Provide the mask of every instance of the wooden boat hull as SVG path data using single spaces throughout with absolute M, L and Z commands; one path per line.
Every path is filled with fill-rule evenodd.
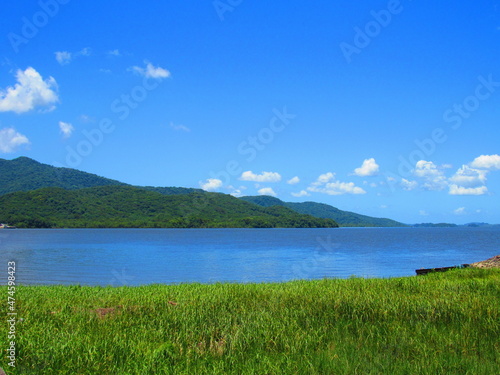
M 418 269 L 415 271 L 417 275 L 423 275 L 434 272 L 445 272 L 452 269 L 463 268 L 467 268 L 471 266 L 468 264 L 463 264 L 458 266 L 444 267 L 435 268 L 425 269 Z

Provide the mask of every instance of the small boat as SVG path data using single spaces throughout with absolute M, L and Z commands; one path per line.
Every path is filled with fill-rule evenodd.
M 16 229 L 16 227 L 15 226 L 11 226 L 7 224 L 2 224 L 4 223 L 0 224 L 0 229 Z
M 425 269 L 417 269 L 416 272 L 417 275 L 423 275 L 434 272 L 444 272 L 453 269 L 467 268 L 470 267 L 470 264 L 462 264 L 462 265 L 446 267 L 435 268 Z

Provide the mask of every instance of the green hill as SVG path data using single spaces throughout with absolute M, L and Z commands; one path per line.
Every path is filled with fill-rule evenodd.
M 0 159 L 0 195 L 21 191 L 29 191 L 47 187 L 58 187 L 71 190 L 97 186 L 118 185 L 127 185 L 118 181 L 109 179 L 92 174 L 68 168 L 59 168 L 40 163 L 32 159 L 25 157 L 21 157 L 11 160 Z
M 11 160 L 0 159 L 0 195 L 14 192 L 25 191 L 30 191 L 50 187 L 57 187 L 70 190 L 74 190 L 91 187 L 104 186 L 132 186 L 125 183 L 74 169 L 56 167 L 41 163 L 26 157 L 21 157 Z M 196 189 L 179 187 L 137 187 L 167 195 L 186 194 L 194 192 L 204 192 L 200 189 Z
M 333 219 L 341 226 L 370 227 L 397 227 L 406 226 L 405 224 L 386 218 L 377 218 L 354 213 L 348 211 L 344 211 L 329 205 L 320 203 L 312 202 L 295 203 L 289 202 L 284 202 L 277 198 L 268 196 L 248 196 L 242 197 L 240 199 L 265 207 L 282 206 L 293 210 L 298 213 L 311 215 L 315 217 Z
M 101 227 L 115 228 L 124 227 L 144 227 L 205 228 L 232 227 L 271 228 L 276 227 L 331 228 L 339 226 L 332 220 L 316 218 L 312 216 L 299 214 L 285 207 L 273 207 L 267 208 L 243 201 L 229 195 L 216 193 L 197 193 L 169 195 L 130 186 L 103 186 L 72 190 L 60 188 L 44 188 L 33 191 L 11 193 L 0 196 L 0 222 L 5 222 L 18 227 L 37 228 L 60 227 L 72 228 Z

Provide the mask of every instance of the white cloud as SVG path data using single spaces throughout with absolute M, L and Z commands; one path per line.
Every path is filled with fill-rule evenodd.
M 326 172 L 328 173 L 323 174 L 318 177 L 316 181 L 311 184 L 313 186 L 320 186 L 325 184 L 335 179 L 335 174 L 331 172 Z
M 418 186 L 418 182 L 416 181 L 410 181 L 406 179 L 403 178 L 401 181 L 401 186 L 402 186 L 404 190 L 410 191 L 416 189 Z
M 106 53 L 110 56 L 114 56 L 118 57 L 122 55 L 121 54 L 119 50 L 117 49 L 113 49 L 115 50 L 111 50 Z
M 73 59 L 78 57 L 81 56 L 90 56 L 91 54 L 91 49 L 87 47 L 79 51 L 74 53 L 66 51 L 61 51 L 55 52 L 55 57 L 57 61 L 60 65 L 66 65 L 70 63 Z
M 208 191 L 214 191 L 218 189 L 223 185 L 222 181 L 218 179 L 217 179 L 212 178 L 208 179 L 204 182 L 200 182 L 200 185 L 203 190 Z
M 424 216 L 428 216 L 429 214 L 428 212 L 424 210 L 420 210 L 419 213 L 419 215 Z
M 91 49 L 87 47 L 85 48 L 84 48 L 80 51 L 75 54 L 77 56 L 90 56 L 91 54 Z
M 255 174 L 251 171 L 247 171 L 243 172 L 239 179 L 244 181 L 263 182 L 277 182 L 281 181 L 281 176 L 279 173 L 273 172 L 263 172 L 259 175 Z
M 8 87 L 4 90 L 0 88 L 0 112 L 12 111 L 18 113 L 28 112 L 36 107 L 50 106 L 58 102 L 57 87 L 57 83 L 53 77 L 44 80 L 38 72 L 33 67 L 29 67 L 24 71 L 18 70 L 16 74 L 17 82 L 14 86 Z
M 449 187 L 449 194 L 452 195 L 482 195 L 487 194 L 488 190 L 486 186 L 482 186 L 473 188 L 468 188 L 456 185 L 457 184 L 451 184 Z
M 326 193 L 330 195 L 353 194 L 366 194 L 366 191 L 359 187 L 356 187 L 354 183 L 352 182 L 347 183 L 345 182 L 335 181 L 337 182 L 327 183 L 326 186 Z
M 376 162 L 374 158 L 369 158 L 371 159 L 365 159 L 361 167 L 354 170 L 354 174 L 361 177 L 369 176 L 373 176 L 379 173 L 379 166 Z
M 356 187 L 353 182 L 345 183 L 347 182 L 334 181 L 336 182 L 331 182 L 327 183 L 323 186 L 320 187 L 316 186 L 312 186 L 308 187 L 309 191 L 322 193 L 330 195 L 356 194 L 366 194 L 366 191 L 359 187 Z
M 237 189 L 234 190 L 229 194 L 235 197 L 241 197 L 242 195 L 242 194 L 241 190 Z
M 159 67 L 156 67 L 151 63 L 146 60 L 144 61 L 146 67 L 144 68 L 137 66 L 130 67 L 129 70 L 147 78 L 162 79 L 170 77 L 171 73 L 167 70 L 158 66 Z
M 59 127 L 62 134 L 63 134 L 64 138 L 69 138 L 72 134 L 74 130 L 74 128 L 72 124 L 61 121 L 59 123 Z
M 300 182 L 300 178 L 297 176 L 294 177 L 287 181 L 288 184 L 293 185 L 294 185 Z
M 272 188 L 263 188 L 259 190 L 258 191 L 259 195 L 267 195 L 271 196 L 276 197 L 277 195 Z
M 476 168 L 485 169 L 496 170 L 500 170 L 500 155 L 496 154 L 494 155 L 482 155 L 474 159 L 474 160 L 470 165 L 471 167 Z
M 466 208 L 464 207 L 460 207 L 456 209 L 452 212 L 456 215 L 462 215 L 466 214 Z
M 170 127 L 175 130 L 178 131 L 190 132 L 192 130 L 185 125 L 175 124 L 172 122 L 170 122 Z
M 319 176 L 317 180 L 310 185 L 307 189 L 309 191 L 322 193 L 330 195 L 355 194 L 364 194 L 367 192 L 361 188 L 356 186 L 352 181 L 348 183 L 339 181 L 335 181 L 335 173 L 329 172 Z
M 291 193 L 291 195 L 295 197 L 299 197 L 310 196 L 310 194 L 305 190 L 301 190 L 300 192 L 296 193 Z
M 423 179 L 424 179 L 424 183 L 422 186 L 427 190 L 442 190 L 448 186 L 448 184 L 443 172 L 432 162 L 423 160 L 421 160 L 416 163 L 416 167 L 414 171 L 414 175 Z
M 55 52 L 55 57 L 57 61 L 60 65 L 64 65 L 69 64 L 69 63 L 72 59 L 72 53 L 71 53 L 67 51 L 57 51 L 59 52 Z
M 484 170 L 474 169 L 464 164 L 455 174 L 455 175 L 450 178 L 449 181 L 454 184 L 465 187 L 475 187 L 485 185 L 487 178 L 486 178 L 488 171 Z
M 13 128 L 5 128 L 0 130 L 0 152 L 5 153 L 10 153 L 16 151 L 17 148 L 23 145 L 27 145 L 30 143 L 27 137 L 18 132 Z

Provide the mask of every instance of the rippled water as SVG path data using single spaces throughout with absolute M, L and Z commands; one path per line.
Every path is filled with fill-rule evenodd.
M 242 282 L 262 282 L 331 277 L 345 278 L 353 275 L 365 277 L 389 277 L 414 275 L 417 268 L 441 267 L 484 260 L 500 253 L 500 228 L 351 228 L 329 229 L 98 229 L 0 230 L 0 261 L 5 268 L 3 279 L 7 277 L 7 261 L 17 261 L 17 282 L 27 284 L 138 285 L 154 283 L 207 282 L 229 281 Z

